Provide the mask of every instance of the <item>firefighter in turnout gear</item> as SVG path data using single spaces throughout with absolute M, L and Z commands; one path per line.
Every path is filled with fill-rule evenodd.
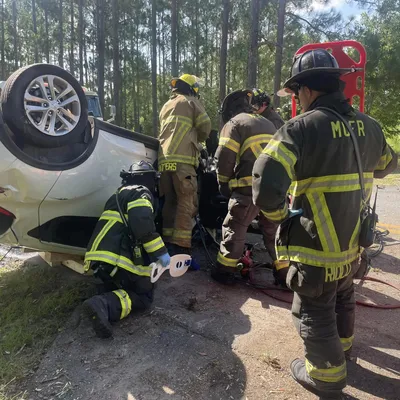
M 283 120 L 279 114 L 275 111 L 271 103 L 271 99 L 266 93 L 259 89 L 254 88 L 253 91 L 252 103 L 254 110 L 255 108 L 255 113 L 259 114 L 263 116 L 274 124 L 275 128 L 278 129 L 283 126 L 285 122 Z
M 211 132 L 211 121 L 199 99 L 199 85 L 198 78 L 192 75 L 184 74 L 179 78 L 175 78 L 171 80 L 172 95 L 160 112 L 160 147 L 158 157 L 159 170 L 161 174 L 160 185 L 160 195 L 166 197 L 162 213 L 163 221 L 163 239 L 173 249 L 174 253 L 187 253 L 191 245 L 193 219 L 197 212 L 197 178 L 196 169 L 199 164 L 199 143 L 205 142 Z
M 252 92 L 248 90 L 239 90 L 231 93 L 224 99 L 220 111 L 224 125 L 220 135 L 219 145 L 215 155 L 217 168 L 217 178 L 221 194 L 229 198 L 228 211 L 222 226 L 222 239 L 218 255 L 216 268 L 212 272 L 212 277 L 221 283 L 226 284 L 232 284 L 237 265 L 244 252 L 245 238 L 247 230 L 252 221 L 258 216 L 260 227 L 263 233 L 265 246 L 274 262 L 275 258 L 274 241 L 277 225 L 266 219 L 252 201 L 252 180 L 251 173 L 255 161 L 276 131 L 272 123 L 260 115 L 254 114 L 251 104 Z
M 295 292 L 292 307 L 293 320 L 305 345 L 305 361 L 296 358 L 290 366 L 293 378 L 305 388 L 324 399 L 339 399 L 346 384 L 346 357 L 351 350 L 354 336 L 355 304 L 353 278 L 359 268 L 360 247 L 359 243 L 360 231 L 361 189 L 354 145 L 350 134 L 338 116 L 318 107 L 324 107 L 335 111 L 351 124 L 362 155 L 362 166 L 367 196 L 370 197 L 374 178 L 382 178 L 397 166 L 397 158 L 386 142 L 381 128 L 377 122 L 370 117 L 353 109 L 344 96 L 343 90 L 345 85 L 340 76 L 352 70 L 339 68 L 336 60 L 327 50 L 318 49 L 305 52 L 295 58 L 291 71 L 291 76 L 279 94 L 294 94 L 298 99 L 304 113 L 292 119 L 277 132 L 256 162 L 253 171 L 253 200 L 273 221 L 280 220 L 281 224 L 277 234 L 277 259 L 288 264 L 286 271 L 286 285 Z M 294 200 L 293 211 L 287 209 L 286 195 L 289 188 Z
M 94 275 L 104 282 L 105 293 L 86 300 L 83 304 L 85 313 L 92 321 L 94 329 L 98 337 L 108 337 L 112 335 L 112 323 L 128 316 L 132 310 L 143 310 L 151 305 L 153 298 L 153 285 L 150 280 L 151 270 L 148 264 L 158 260 L 165 268 L 170 263 L 170 257 L 163 241 L 157 232 L 154 222 L 154 213 L 158 173 L 154 169 L 149 163 L 142 161 L 132 165 L 129 171 L 121 171 L 122 185 L 115 194 L 110 197 L 96 226 L 85 255 L 85 270 L 94 270 Z

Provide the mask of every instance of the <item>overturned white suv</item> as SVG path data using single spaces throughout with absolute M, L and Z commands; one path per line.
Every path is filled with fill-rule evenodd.
M 88 116 L 87 98 L 83 89 L 74 77 L 59 67 L 47 64 L 36 64 L 21 69 L 12 74 L 6 82 L 1 92 L 0 129 L 0 243 L 22 246 L 43 251 L 77 254 L 83 254 L 95 224 L 108 198 L 120 184 L 119 172 L 123 168 L 127 169 L 133 162 L 143 160 L 155 163 L 159 143 L 157 139 L 127 130 Z

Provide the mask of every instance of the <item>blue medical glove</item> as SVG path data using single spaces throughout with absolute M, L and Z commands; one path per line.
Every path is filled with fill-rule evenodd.
M 158 257 L 157 258 L 160 263 L 164 268 L 168 266 L 170 264 L 171 258 L 169 254 L 170 253 L 166 253 Z
M 292 210 L 294 209 L 289 210 L 287 219 L 289 219 L 296 216 L 304 214 L 303 213 L 303 209 L 301 208 L 297 210 Z

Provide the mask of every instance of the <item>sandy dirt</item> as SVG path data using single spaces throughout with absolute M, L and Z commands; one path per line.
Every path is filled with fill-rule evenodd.
M 158 283 L 155 303 L 151 310 L 143 314 L 130 316 L 116 325 L 113 339 L 102 340 L 95 337 L 87 321 L 80 319 L 80 308 L 75 311 L 65 329 L 57 338 L 43 359 L 39 368 L 28 387 L 29 399 L 104 400 L 130 399 L 143 400 L 180 399 L 206 400 L 317 399 L 292 381 L 289 372 L 289 364 L 292 359 L 303 356 L 302 343 L 292 323 L 289 304 L 274 299 L 255 289 L 240 284 L 226 288 L 211 280 L 207 271 L 190 271 L 181 278 L 173 279 L 166 272 Z M 348 363 L 348 385 L 345 398 L 366 400 L 373 399 L 400 400 L 400 310 L 383 310 L 358 306 L 354 352 L 355 360 Z M 400 212 L 396 209 L 400 197 L 398 188 L 386 188 L 381 198 L 381 223 L 398 226 L 387 240 L 384 254 L 372 260 L 374 269 L 369 275 L 392 283 L 400 287 Z M 381 284 L 365 282 L 357 286 L 358 300 L 368 299 L 381 304 L 400 304 L 400 291 Z

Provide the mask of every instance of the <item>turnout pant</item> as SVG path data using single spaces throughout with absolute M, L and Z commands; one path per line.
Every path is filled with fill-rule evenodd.
M 162 211 L 163 223 L 163 238 L 164 242 L 171 243 L 187 248 L 191 247 L 193 220 L 197 212 L 198 205 L 197 190 L 197 176 L 194 166 L 181 164 L 177 166 L 177 171 L 168 171 L 162 172 L 160 180 L 160 195 L 165 197 L 165 203 Z
M 219 268 L 228 272 L 233 272 L 243 254 L 245 243 L 246 233 L 249 226 L 254 219 L 259 215 L 259 225 L 263 235 L 264 243 L 273 261 L 276 261 L 275 244 L 275 236 L 278 225 L 266 219 L 258 207 L 253 204 L 252 196 L 248 196 L 235 192 L 233 192 L 229 201 L 228 208 L 228 212 L 223 223 L 222 230 L 222 240 L 220 246 L 220 250 L 217 257 L 217 263 Z
M 350 351 L 353 342 L 355 315 L 355 300 L 353 278 L 359 267 L 358 261 L 351 264 L 335 268 L 327 268 L 310 266 L 298 263 L 291 263 L 287 275 L 287 285 L 295 292 L 292 307 L 292 313 L 295 326 L 304 342 L 305 352 L 305 362 L 307 374 L 317 389 L 328 390 L 343 389 L 346 385 L 346 364 L 344 351 Z
M 94 264 L 91 268 L 95 270 L 95 276 L 101 279 L 104 284 L 104 293 L 100 296 L 103 296 L 107 303 L 109 321 L 115 322 L 126 317 L 133 311 L 141 311 L 147 309 L 151 304 L 153 300 L 153 296 L 154 284 L 151 284 L 150 277 L 137 275 L 123 269 L 119 268 L 113 277 L 110 276 L 115 267 L 105 263 Z

